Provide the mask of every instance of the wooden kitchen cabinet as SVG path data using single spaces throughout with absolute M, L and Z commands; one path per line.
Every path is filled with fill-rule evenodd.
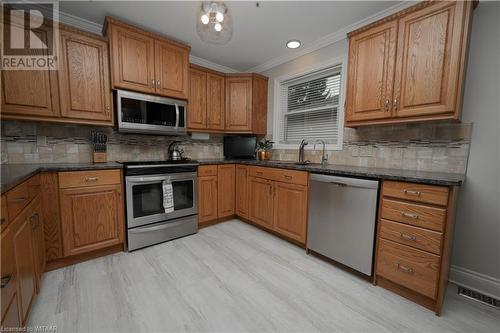
M 459 120 L 471 18 L 472 14 L 472 1 L 437 1 L 435 2 L 423 2 L 348 34 L 349 38 L 349 57 L 346 105 L 346 126 L 355 127 L 365 125 L 446 119 Z
M 188 129 L 207 129 L 207 73 L 203 71 L 194 68 L 190 68 L 189 73 L 189 99 L 188 103 L 189 111 L 187 119 Z
M 267 120 L 267 88 L 268 78 L 257 74 L 227 74 L 226 79 L 226 99 L 225 122 L 225 129 L 227 132 L 266 134 Z
M 213 72 L 208 72 L 207 75 L 207 128 L 213 130 L 224 130 L 225 125 L 224 121 L 225 117 L 225 78 L 223 75 L 217 74 Z
M 249 204 L 248 199 L 249 197 L 248 192 L 249 188 L 248 183 L 248 167 L 244 165 L 236 165 L 235 168 L 235 214 L 244 218 L 249 218 Z
M 112 84 L 113 88 L 130 90 L 176 98 L 188 99 L 188 85 L 189 47 L 183 44 L 143 30 L 110 17 L 106 17 L 105 30 L 110 42 L 110 52 L 112 75 Z
M 32 226 L 33 247 L 34 253 L 34 263 L 35 267 L 37 292 L 40 292 L 41 286 L 42 276 L 45 270 L 46 257 L 45 252 L 45 240 L 43 218 L 41 206 L 41 200 L 37 199 L 33 206 L 31 211 L 30 222 Z
M 249 182 L 249 189 L 248 193 L 249 197 L 249 220 L 261 226 L 269 229 L 273 229 L 274 213 L 273 188 L 273 182 L 268 180 L 255 177 L 250 177 Z
M 68 188 L 60 189 L 60 201 L 61 219 L 63 239 L 64 255 L 69 256 L 85 253 L 109 247 L 123 243 L 124 235 L 124 218 L 122 188 L 122 184 L 115 184 L 111 185 L 103 185 Z
M 113 113 L 111 109 L 111 92 L 109 80 L 109 74 L 108 51 L 107 41 L 99 37 L 62 29 L 60 33 L 61 39 L 60 47 L 61 49 L 61 67 L 58 72 L 59 76 L 59 85 L 61 113 L 62 117 L 77 119 L 106 122 L 113 126 Z
M 8 227 L 10 228 L 3 229 L 1 235 L 1 267 L 0 265 L 1 274 L 1 327 L 20 327 L 20 322 L 18 310 L 17 291 L 16 277 L 17 279 L 16 264 L 14 255 L 13 232 L 13 227 Z
M 234 215 L 235 211 L 235 165 L 233 164 L 218 165 L 218 189 L 217 187 L 218 195 L 218 217 L 221 218 L 230 216 Z
M 274 191 L 275 195 L 274 200 L 274 229 L 278 232 L 285 236 L 305 244 L 306 240 L 307 224 L 308 191 L 306 186 L 279 182 L 274 182 Z
M 217 175 L 208 176 L 198 177 L 198 219 L 199 223 L 215 220 L 218 218 L 218 207 L 217 180 Z

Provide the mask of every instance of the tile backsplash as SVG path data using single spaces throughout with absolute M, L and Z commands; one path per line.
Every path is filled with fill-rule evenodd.
M 209 140 L 196 140 L 188 136 L 157 136 L 126 134 L 121 134 L 110 128 L 102 128 L 74 125 L 64 125 L 36 122 L 27 122 L 7 120 L 1 122 L 1 163 L 59 163 L 92 162 L 92 146 L 90 142 L 90 134 L 93 129 L 103 131 L 108 137 L 108 161 L 158 160 L 167 159 L 167 146 L 174 140 L 183 141 L 179 146 L 185 151 L 184 155 L 196 159 L 210 159 L 223 158 L 222 135 L 210 135 Z M 339 151 L 327 151 L 330 164 L 404 169 L 426 171 L 462 173 L 466 172 L 473 124 L 455 123 L 442 123 L 438 122 L 366 127 L 357 129 L 345 128 L 343 150 Z M 298 160 L 298 150 L 273 149 L 271 159 L 290 160 Z M 319 163 L 321 157 L 321 146 L 317 145 L 317 150 L 306 150 L 304 159 Z
M 178 146 L 185 151 L 183 155 L 195 159 L 223 158 L 222 135 L 210 135 L 209 140 L 195 140 L 189 136 L 158 136 L 127 134 L 121 134 L 110 128 L 103 128 L 75 125 L 65 125 L 36 122 L 29 122 L 5 120 L 1 122 L 1 160 L 2 164 L 13 163 L 59 163 L 92 162 L 91 130 L 98 130 L 104 132 L 108 137 L 107 151 L 108 155 L 108 161 L 121 161 L 162 160 L 168 158 L 167 146 L 175 139 L 183 142 Z
M 341 151 L 327 151 L 329 164 L 402 169 L 439 172 L 466 173 L 472 130 L 472 124 L 440 122 L 424 123 L 362 127 L 357 129 L 345 128 L 343 148 Z M 274 149 L 272 153 L 272 159 L 291 160 L 298 160 L 298 149 L 291 150 Z M 305 159 L 314 162 L 321 162 L 321 145 L 317 145 L 317 150 L 305 150 Z

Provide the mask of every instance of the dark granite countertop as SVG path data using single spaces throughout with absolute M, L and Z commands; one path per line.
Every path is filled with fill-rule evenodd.
M 307 171 L 316 173 L 327 174 L 342 176 L 351 176 L 376 179 L 382 179 L 403 181 L 450 186 L 462 186 L 465 180 L 465 174 L 434 172 L 394 169 L 350 166 L 340 165 L 328 165 L 324 167 L 319 164 L 312 163 L 305 165 L 298 165 L 293 161 L 272 161 L 244 160 L 210 160 L 197 160 L 202 165 L 229 163 L 234 163 L 272 167 L 295 170 Z
M 114 162 L 110 162 L 106 163 L 57 163 L 35 164 L 1 164 L 1 192 L 2 194 L 36 174 L 40 172 L 50 172 L 71 171 L 88 170 L 111 169 L 119 169 L 123 168 L 122 164 Z

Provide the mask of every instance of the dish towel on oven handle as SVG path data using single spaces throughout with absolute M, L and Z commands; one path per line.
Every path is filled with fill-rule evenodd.
M 170 213 L 174 211 L 174 210 L 173 187 L 169 177 L 167 179 L 162 181 L 163 199 L 163 205 L 165 212 L 166 213 Z

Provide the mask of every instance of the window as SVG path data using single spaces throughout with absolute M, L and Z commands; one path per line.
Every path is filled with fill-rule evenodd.
M 327 143 L 329 149 L 342 149 L 342 123 L 343 117 L 341 105 L 342 66 L 338 65 L 279 82 L 278 119 L 279 123 L 274 126 L 277 131 L 275 138 L 278 147 L 287 148 L 298 145 L 303 138 L 312 144 L 315 140 L 322 139 Z

